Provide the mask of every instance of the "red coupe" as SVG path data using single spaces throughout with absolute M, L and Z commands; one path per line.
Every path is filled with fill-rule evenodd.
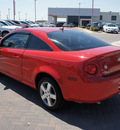
M 44 106 L 51 110 L 54 110 L 59 108 L 63 105 L 65 100 L 68 101 L 72 101 L 90 103 L 95 103 L 101 101 L 119 93 L 120 91 L 119 83 L 120 79 L 120 48 L 111 45 L 93 37 L 89 35 L 83 33 L 79 31 L 70 30 L 55 28 L 27 28 L 25 29 L 17 30 L 10 33 L 0 40 L 0 72 L 5 74 L 13 78 L 38 90 L 42 102 Z

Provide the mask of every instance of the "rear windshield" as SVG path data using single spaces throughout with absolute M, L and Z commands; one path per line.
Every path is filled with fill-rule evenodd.
M 83 33 L 79 31 L 67 30 L 63 30 L 65 31 L 59 31 L 51 32 L 47 34 L 48 38 L 60 49 L 64 51 L 76 51 L 89 49 L 101 47 L 105 46 L 109 46 L 111 45 L 107 43 L 98 39 L 87 34 Z

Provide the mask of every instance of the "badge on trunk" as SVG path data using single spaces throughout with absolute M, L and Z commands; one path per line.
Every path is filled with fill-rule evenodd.
M 116 60 L 119 62 L 120 62 L 120 57 Z

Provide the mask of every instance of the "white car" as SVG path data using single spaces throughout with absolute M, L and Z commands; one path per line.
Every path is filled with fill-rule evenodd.
M 119 31 L 119 30 L 118 26 L 115 24 L 108 23 L 104 25 L 103 28 L 103 32 L 113 32 L 118 33 Z
M 0 24 L 0 36 L 4 37 L 5 35 L 12 31 L 17 29 L 21 29 L 23 27 L 17 26 L 7 26 L 1 23 Z

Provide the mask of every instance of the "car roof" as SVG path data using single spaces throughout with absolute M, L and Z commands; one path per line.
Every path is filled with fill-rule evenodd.
M 20 30 L 25 31 L 34 32 L 38 31 L 47 33 L 56 31 L 60 31 L 61 29 L 60 28 L 52 27 L 37 27 L 33 28 L 30 28 L 20 29 L 19 32 Z M 66 30 L 70 30 L 68 29 L 63 29 Z

